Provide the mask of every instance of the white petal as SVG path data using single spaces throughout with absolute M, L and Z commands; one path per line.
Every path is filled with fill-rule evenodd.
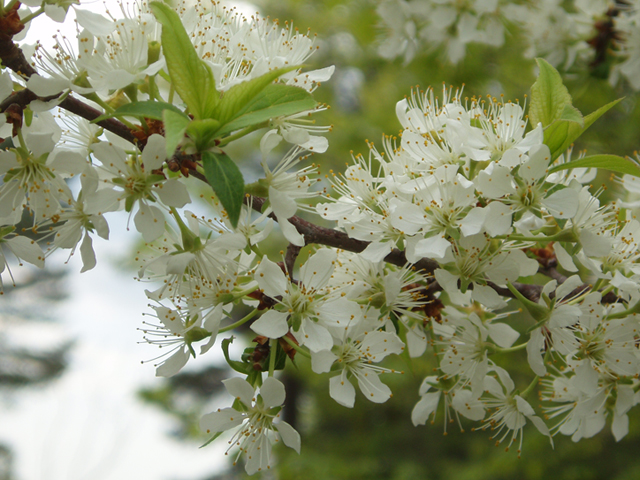
M 26 85 L 29 90 L 33 91 L 36 95 L 44 97 L 54 95 L 63 91 L 64 89 L 69 88 L 69 81 L 62 79 L 50 78 L 46 78 L 34 73 L 29 79 Z
M 221 410 L 210 413 L 203 416 L 200 421 L 200 428 L 207 433 L 213 433 L 225 431 L 240 425 L 244 419 L 243 415 L 239 412 L 232 408 L 226 408 Z
M 278 221 L 283 234 L 288 241 L 294 245 L 301 247 L 305 246 L 305 240 L 303 235 L 299 233 L 295 227 L 286 219 L 279 218 Z
M 260 287 L 267 296 L 274 298 L 285 293 L 285 292 L 290 286 L 280 266 L 270 260 L 266 257 L 263 258 L 257 269 L 254 277 Z
M 269 188 L 269 198 L 272 208 L 278 219 L 285 220 L 295 215 L 298 206 L 294 199 L 271 186 Z
M 512 346 L 515 341 L 519 338 L 520 334 L 510 326 L 504 323 L 497 322 L 499 323 L 492 323 L 487 326 L 489 335 L 494 341 L 497 345 L 503 348 L 508 348 Z
M 377 373 L 373 371 L 368 371 L 363 369 L 363 371 L 358 372 L 357 376 L 360 389 L 367 399 L 375 403 L 385 403 L 392 395 L 390 388 L 381 381 Z
M 330 371 L 331 367 L 338 357 L 329 350 L 324 350 L 317 352 L 312 352 L 311 355 L 312 369 L 316 374 L 325 373 Z
M 353 408 L 355 401 L 355 389 L 343 373 L 342 375 L 335 376 L 330 379 L 330 396 L 339 404 L 349 408 Z
M 286 393 L 284 385 L 278 380 L 273 377 L 268 377 L 260 388 L 260 394 L 266 407 L 269 408 L 283 405 Z
M 275 310 L 270 310 L 265 313 L 257 320 L 253 322 L 250 328 L 259 335 L 265 336 L 272 339 L 276 339 L 286 335 L 289 330 L 289 327 L 287 321 L 288 314 L 283 312 L 279 312 Z
M 313 352 L 318 352 L 322 350 L 328 350 L 332 348 L 333 344 L 333 340 L 328 330 L 324 327 L 311 320 L 306 318 L 302 320 L 300 331 L 294 332 L 297 342 L 306 346 Z
M 282 141 L 282 137 L 278 134 L 276 129 L 273 129 L 264 134 L 260 142 L 260 147 L 263 157 L 267 157 L 270 152 Z
M 483 403 L 478 399 L 474 399 L 471 391 L 464 389 L 462 390 L 457 390 L 452 400 L 452 405 L 456 410 L 459 413 L 470 420 L 479 421 L 483 419 L 485 415 L 485 411 Z
M 170 377 L 178 373 L 186 364 L 189 358 L 189 353 L 187 349 L 183 347 L 184 348 L 178 348 L 176 352 L 164 361 L 161 365 L 157 367 L 156 372 L 156 376 L 161 377 Z
M 96 259 L 94 251 L 92 245 L 92 240 L 89 234 L 85 234 L 85 236 L 81 245 L 80 250 L 83 263 L 83 266 L 80 273 L 90 270 L 94 268 L 96 264 Z
M 437 392 L 433 392 L 423 395 L 421 399 L 415 406 L 412 411 L 411 418 L 414 426 L 420 425 L 424 425 L 428 419 L 428 418 L 437 408 L 441 394 L 438 390 Z
M 88 11 L 79 9 L 75 9 L 76 19 L 82 27 L 94 35 L 101 36 L 107 35 L 115 29 L 115 22 L 95 13 Z
M 164 233 L 165 225 L 165 220 L 163 212 L 158 207 L 149 206 L 142 202 L 140 202 L 138 211 L 134 217 L 134 221 L 136 228 L 142 235 L 145 241 L 149 243 L 158 238 Z
M 576 214 L 579 204 L 578 192 L 570 188 L 564 188 L 564 189 L 557 191 L 545 198 L 542 202 L 552 215 L 556 218 L 566 219 L 571 218 Z
M 307 260 L 300 270 L 300 280 L 304 286 L 308 289 L 318 290 L 326 285 L 334 271 L 334 264 L 338 254 L 333 250 L 325 248 L 319 250 Z
M 290 448 L 294 449 L 299 455 L 300 452 L 300 447 L 301 443 L 299 434 L 292 426 L 285 422 L 280 422 L 274 425 L 281 437 L 284 444 Z
M 491 287 L 477 284 L 475 284 L 471 295 L 474 300 L 479 302 L 489 308 L 494 309 L 504 308 L 507 304 L 497 292 Z
M 627 415 L 618 416 L 614 414 L 612 424 L 612 432 L 617 442 L 619 441 L 627 435 L 629 431 L 629 419 Z
M 44 268 L 44 255 L 39 245 L 34 241 L 26 237 L 21 236 L 17 236 L 7 240 L 7 245 L 14 255 L 20 259 L 36 266 L 40 268 Z
M 407 243 L 407 248 L 406 252 L 407 258 L 410 262 L 414 263 L 425 257 L 436 259 L 443 259 L 451 247 L 451 243 L 442 235 L 436 235 L 431 237 L 426 238 L 415 241 L 416 237 L 411 237 Z
M 165 146 L 166 142 L 164 137 L 158 134 L 152 134 L 149 138 L 142 154 L 142 160 L 145 172 L 149 173 L 153 170 L 161 168 L 166 160 L 166 150 Z
M 541 351 L 544 346 L 544 338 L 539 328 L 532 331 L 526 348 L 529 365 L 535 374 L 541 377 L 547 373 L 542 356 Z
M 376 242 L 374 241 L 369 244 L 364 251 L 359 254 L 366 260 L 376 263 L 382 261 L 392 250 L 394 246 L 393 242 Z
M 222 382 L 230 395 L 239 400 L 247 407 L 251 406 L 255 391 L 253 387 L 245 380 L 239 377 L 235 377 L 221 381 Z
M 171 207 L 181 208 L 185 206 L 186 204 L 191 202 L 190 196 L 185 185 L 176 178 L 167 181 L 161 184 L 153 190 L 158 194 L 158 195 L 164 204 Z

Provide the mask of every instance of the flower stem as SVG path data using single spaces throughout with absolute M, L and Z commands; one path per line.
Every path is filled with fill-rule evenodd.
M 524 399 L 533 391 L 538 382 L 539 378 L 537 374 L 532 381 L 524 391 L 520 393 L 520 397 Z
M 496 353 L 509 353 L 519 351 L 526 348 L 528 342 L 525 342 L 525 343 L 511 347 L 507 348 L 506 348 L 495 347 Z
M 310 359 L 311 357 L 310 353 L 298 345 L 292 340 L 288 337 L 286 336 L 280 337 L 291 346 L 295 351 L 299 353 L 303 356 Z
M 25 25 L 33 19 L 35 18 L 44 12 L 44 8 L 42 6 L 41 8 L 21 19 L 20 22 L 24 25 Z M 11 2 L 12 5 L 15 2 Z
M 254 131 L 264 127 L 264 125 L 260 124 L 244 128 L 235 134 L 231 135 L 220 140 L 219 147 L 223 146 L 248 134 Z
M 258 313 L 258 309 L 256 308 L 246 316 L 234 323 L 225 327 L 221 328 L 218 333 L 223 333 L 234 329 L 242 325 L 248 321 L 252 318 Z
M 277 339 L 270 339 L 269 342 L 270 349 L 269 364 L 269 371 L 268 375 L 269 377 L 273 377 L 275 369 L 276 358 L 277 348 L 278 343 Z

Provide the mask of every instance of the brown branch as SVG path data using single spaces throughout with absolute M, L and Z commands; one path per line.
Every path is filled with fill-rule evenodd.
M 285 264 L 286 272 L 289 276 L 289 278 L 293 280 L 293 274 L 295 262 L 300 251 L 302 248 L 291 243 L 289 243 L 286 252 L 285 259 Z
M 3 64 L 18 74 L 27 78 L 38 72 L 29 64 L 20 48 L 6 35 L 0 35 L 0 58 Z M 18 92 L 14 92 L 0 103 L 0 112 L 4 112 L 11 104 L 19 104 L 23 109 L 35 100 L 41 100 L 45 102 L 55 99 L 63 93 L 41 98 L 27 88 Z M 92 121 L 104 113 L 73 97 L 69 94 L 58 106 L 87 120 Z M 96 123 L 101 127 L 136 145 L 138 141 L 126 125 L 114 118 L 110 118 Z

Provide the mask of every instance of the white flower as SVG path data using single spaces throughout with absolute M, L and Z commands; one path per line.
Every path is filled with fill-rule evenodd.
M 285 399 L 285 389 L 281 382 L 272 377 L 268 377 L 263 383 L 257 395 L 254 388 L 245 380 L 236 377 L 222 381 L 226 389 L 235 399 L 235 408 L 219 409 L 202 417 L 200 423 L 201 429 L 209 433 L 223 432 L 227 430 L 236 429 L 234 434 L 229 442 L 230 446 L 227 452 L 237 445 L 240 449 L 234 460 L 234 466 L 240 455 L 244 453 L 245 457 L 245 470 L 250 475 L 270 468 L 272 443 L 282 440 L 284 444 L 299 453 L 300 449 L 300 435 L 288 423 L 281 421 L 275 424 L 274 420 L 278 419 Z
M 174 233 L 169 231 L 157 249 L 157 253 L 140 267 L 138 274 L 139 278 L 155 278 L 163 280 L 163 285 L 152 293 L 154 299 L 170 298 L 176 305 L 186 301 L 190 308 L 194 307 L 192 300 L 208 294 L 204 302 L 211 306 L 227 299 L 230 292 L 234 287 L 238 268 L 237 258 L 246 244 L 246 238 L 241 234 L 217 230 L 214 225 L 199 221 L 195 215 L 187 211 L 185 215 L 188 226 L 180 220 L 179 224 L 181 236 L 177 239 Z M 208 234 L 201 237 L 200 227 Z
M 177 179 L 166 180 L 163 174 L 153 172 L 162 169 L 166 157 L 165 140 L 162 136 L 155 134 L 149 137 L 147 144 L 141 156 L 135 155 L 128 159 L 124 150 L 112 144 L 102 142 L 92 147 L 94 156 L 102 163 L 102 169 L 105 180 L 115 186 L 123 189 L 119 194 L 119 199 L 124 200 L 126 211 L 131 212 L 134 204 L 138 203 L 138 210 L 134 218 L 136 229 L 141 233 L 146 242 L 150 242 L 161 236 L 165 229 L 165 217 L 161 209 L 152 205 L 158 198 L 167 206 L 180 208 L 191 201 L 186 187 Z M 91 199 L 87 202 L 91 205 Z
M 558 286 L 555 280 L 549 282 L 543 287 L 538 304 L 538 309 L 531 310 L 536 321 L 536 327 L 531 331 L 529 340 L 526 347 L 529 365 L 536 375 L 543 377 L 547 372 L 541 353 L 550 347 L 562 355 L 570 353 L 578 345 L 573 327 L 577 324 L 582 313 L 578 306 L 567 304 L 572 300 L 569 296 L 574 290 L 582 285 L 582 281 L 578 275 L 574 275 L 566 280 L 562 285 Z M 548 296 L 555 291 L 555 297 L 551 301 Z
M 307 190 L 314 182 L 309 176 L 315 174 L 317 170 L 316 166 L 305 167 L 295 172 L 287 172 L 288 169 L 296 165 L 306 157 L 298 157 L 301 151 L 300 147 L 295 147 L 287 153 L 273 170 L 268 167 L 265 156 L 277 145 L 279 135 L 272 130 L 261 139 L 261 149 L 263 153 L 263 160 L 261 164 L 265 173 L 265 178 L 259 182 L 268 189 L 268 196 L 273 213 L 277 216 L 279 224 L 286 239 L 297 246 L 304 246 L 305 242 L 303 237 L 287 219 L 294 216 L 299 207 L 296 201 L 298 199 L 308 199 L 314 197 L 318 194 Z
M 312 352 L 312 367 L 315 373 L 328 372 L 334 364 L 341 372 L 330 379 L 330 396 L 341 405 L 352 408 L 355 402 L 356 391 L 348 378 L 354 377 L 358 382 L 359 388 L 367 399 L 375 403 L 384 403 L 392 396 L 391 391 L 379 378 L 378 374 L 395 371 L 372 364 L 381 362 L 387 355 L 393 354 L 398 355 L 404 350 L 404 345 L 395 333 L 374 330 L 366 326 L 365 322 L 361 322 L 353 327 L 346 329 L 342 340 L 331 350 L 324 350 L 317 352 Z
M 482 402 L 479 400 L 477 395 L 473 395 L 470 389 L 462 388 L 454 388 L 451 383 L 435 376 L 428 376 L 423 381 L 418 392 L 421 398 L 413 408 L 411 416 L 413 426 L 424 425 L 431 415 L 434 419 L 441 396 L 443 398 L 444 406 L 444 430 L 446 434 L 448 424 L 453 422 L 454 415 L 462 431 L 462 427 L 459 416 L 460 415 L 475 421 L 482 420 L 485 415 L 485 408 Z
M 34 214 L 33 223 L 37 224 L 55 215 L 61 209 L 60 202 L 69 203 L 73 197 L 65 179 L 82 172 L 87 164 L 86 160 L 80 155 L 54 149 L 55 143 L 60 137 L 60 129 L 49 112 L 40 112 L 30 125 L 22 128 L 24 143 L 18 138 L 14 138 L 14 144 L 19 146 L 8 150 L 0 151 L 0 174 L 4 174 L 3 184 L 0 188 L 0 218 L 10 223 L 16 223 L 21 219 L 23 207 L 29 208 Z
M 15 227 L 11 226 L 0 226 L 0 274 L 4 272 L 6 267 L 9 271 L 9 275 L 13 278 L 11 271 L 8 266 L 7 260 L 3 251 L 4 247 L 8 248 L 11 253 L 21 262 L 23 260 L 40 268 L 44 268 L 45 257 L 39 245 L 33 240 L 26 237 L 13 234 Z M 3 288 L 2 278 L 0 275 L 0 294 Z
M 192 315 L 179 309 L 175 310 L 161 305 L 151 306 L 155 311 L 155 315 L 161 323 L 161 325 L 144 322 L 150 329 L 141 329 L 145 335 L 144 339 L 150 344 L 163 348 L 169 347 L 170 351 L 155 358 L 165 358 L 162 362 L 156 365 L 156 376 L 169 377 L 178 373 L 187 362 L 190 356 L 195 357 L 195 352 L 191 344 L 210 337 L 210 341 L 202 348 L 201 353 L 205 353 L 215 340 L 223 314 L 221 303 L 205 317 L 198 315 Z
M 278 302 L 273 309 L 267 311 L 250 326 L 253 331 L 270 338 L 279 338 L 285 335 L 292 326 L 297 341 L 314 352 L 331 349 L 334 344 L 332 333 L 340 332 L 348 326 L 357 323 L 361 317 L 360 306 L 338 295 L 331 295 L 330 291 L 326 288 L 334 269 L 336 253 L 328 249 L 321 249 L 308 259 L 300 270 L 300 280 L 295 283 L 285 276 L 281 268 L 265 257 L 256 270 L 255 278 L 264 293 Z
M 544 435 L 548 436 L 553 446 L 553 442 L 548 428 L 540 417 L 535 416 L 535 412 L 528 402 L 517 393 L 513 382 L 506 371 L 500 367 L 494 366 L 494 370 L 498 375 L 499 380 L 491 376 L 487 376 L 484 381 L 485 389 L 491 397 L 487 398 L 483 397 L 483 403 L 492 412 L 481 428 L 485 429 L 489 428 L 495 432 L 492 438 L 500 437 L 495 442 L 500 443 L 510 436 L 507 451 L 519 435 L 518 455 L 522 451 L 523 431 L 524 427 L 528 419 Z

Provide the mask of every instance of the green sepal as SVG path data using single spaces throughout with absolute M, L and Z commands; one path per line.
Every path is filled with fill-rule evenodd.
M 246 185 L 244 190 L 246 194 L 255 196 L 264 197 L 264 198 L 268 197 L 268 185 L 264 178 L 250 184 Z
M 215 144 L 216 133 L 220 126 L 220 121 L 213 119 L 203 119 L 199 120 L 194 120 L 189 123 L 186 128 L 186 133 L 193 141 L 198 152 L 203 152 L 216 145 Z
M 167 179 L 166 178 L 166 177 L 162 175 L 153 174 L 149 175 L 145 178 L 145 183 L 148 185 L 153 185 L 161 182 Z
M 174 154 L 181 141 L 183 140 L 187 127 L 192 120 L 181 112 L 179 114 L 171 110 L 164 110 L 162 119 L 165 131 L 165 141 L 167 158 L 171 158 Z
M 202 445 L 198 448 L 202 448 L 208 445 L 214 441 L 222 435 L 223 431 L 219 432 L 218 432 L 215 434 L 208 440 Z
M 202 162 L 206 179 L 213 189 L 228 214 L 231 224 L 235 228 L 238 222 L 244 197 L 244 180 L 242 174 L 235 163 L 224 153 L 215 154 L 209 151 L 202 152 Z
M 163 120 L 163 113 L 167 110 L 171 111 L 189 120 L 189 117 L 185 114 L 176 106 L 165 102 L 149 101 L 142 101 L 136 102 L 127 103 L 119 107 L 113 112 L 104 114 L 91 121 L 91 123 L 96 123 L 106 119 L 117 117 L 123 117 L 148 118 L 156 120 Z
M 535 58 L 540 70 L 537 80 L 531 87 L 532 95 L 528 114 L 531 124 L 534 128 L 540 122 L 544 128 L 551 124 L 554 120 L 561 119 L 566 105 L 571 106 L 572 102 L 571 97 L 567 89 L 562 82 L 562 79 L 558 71 L 545 60 L 541 58 Z
M 133 208 L 134 202 L 135 204 L 135 198 L 132 196 L 130 195 L 126 197 L 125 202 L 125 211 L 127 212 L 131 212 Z
M 576 243 L 580 241 L 573 229 L 565 229 L 552 236 L 552 240 L 558 242 L 565 242 Z M 565 222 L 566 224 L 566 219 Z
M 569 162 L 557 165 L 550 169 L 548 173 L 553 173 L 557 171 L 578 168 L 596 168 L 603 169 L 619 173 L 640 177 L 640 166 L 629 159 L 614 155 L 603 154 L 601 155 L 595 155 Z
M 210 117 L 219 120 L 222 126 L 237 118 L 246 107 L 251 104 L 263 90 L 281 75 L 298 68 L 298 66 L 290 66 L 285 68 L 271 70 L 261 76 L 234 86 L 224 93 L 217 106 Z
M 169 73 L 173 86 L 196 119 L 210 118 L 218 102 L 219 94 L 215 88 L 215 82 L 212 71 L 206 63 L 200 58 L 191 42 L 178 14 L 168 6 L 158 1 L 150 2 L 150 7 L 155 17 L 162 26 L 161 42 Z
M 185 335 L 185 342 L 190 346 L 191 343 L 200 341 L 211 336 L 211 332 L 203 328 L 197 327 L 192 327 Z M 195 359 L 195 354 L 194 357 Z
M 15 231 L 15 226 L 13 225 L 9 225 L 11 226 L 0 226 L 0 240 L 1 240 L 7 235 Z
M 237 361 L 230 359 L 229 350 L 229 346 L 233 341 L 235 337 L 232 337 L 222 340 L 221 344 L 221 348 L 223 352 L 225 359 L 230 367 L 234 370 L 240 373 L 247 375 L 251 373 L 250 365 Z
M 287 355 L 281 345 L 279 341 L 274 342 L 276 346 L 275 351 L 276 349 L 276 358 L 274 370 L 283 370 L 286 365 Z M 272 347 L 270 350 L 270 355 L 272 355 L 274 350 Z
M 514 294 L 515 298 L 519 300 L 532 317 L 538 322 L 545 322 L 549 317 L 550 313 L 550 309 L 537 303 L 533 302 L 522 295 L 512 284 L 508 283 L 507 286 L 512 293 Z
M 269 121 L 271 118 L 294 114 L 315 108 L 317 103 L 311 94 L 299 87 L 281 84 L 268 84 L 260 93 L 255 96 L 251 102 L 235 115 L 234 119 L 222 127 L 218 133 L 219 136 L 225 135 L 239 129 L 263 123 Z

